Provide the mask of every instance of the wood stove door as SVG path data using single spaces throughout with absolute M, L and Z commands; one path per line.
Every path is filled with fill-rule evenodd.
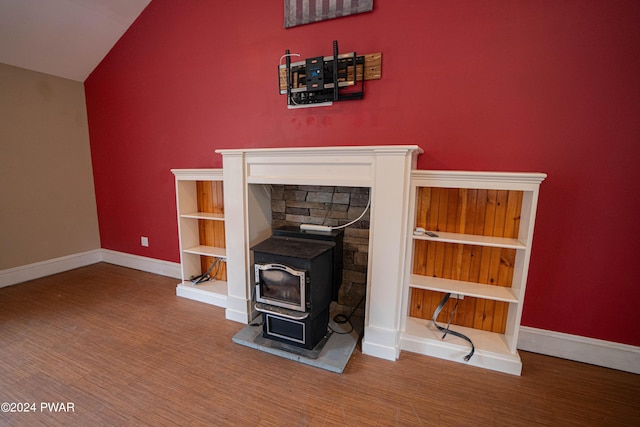
M 263 303 L 298 311 L 305 312 L 307 304 L 306 285 L 306 271 L 293 269 L 285 265 L 275 263 L 261 264 L 255 263 L 255 269 L 256 291 L 256 301 Z

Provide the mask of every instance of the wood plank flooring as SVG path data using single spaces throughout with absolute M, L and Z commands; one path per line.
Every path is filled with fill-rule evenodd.
M 51 425 L 80 426 L 110 425 L 309 426 L 525 426 L 534 425 L 625 426 L 640 425 L 640 376 L 632 374 L 521 351 L 524 375 L 517 377 L 405 352 L 394 363 L 362 354 L 358 347 L 342 374 L 331 373 L 232 343 L 231 337 L 244 326 L 224 319 L 224 309 L 176 297 L 174 279 L 102 263 L 0 289 L 0 402 L 35 403 L 36 413 L 0 412 L 0 425 L 23 426 Z M 74 412 L 50 412 L 39 405 L 57 402 L 72 402 Z

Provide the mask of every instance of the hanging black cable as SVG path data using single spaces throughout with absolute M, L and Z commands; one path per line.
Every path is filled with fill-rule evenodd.
M 329 324 L 329 328 L 335 333 L 340 334 L 350 334 L 354 329 L 353 325 L 350 320 L 352 316 L 363 301 L 365 299 L 365 295 L 363 295 L 357 305 L 353 309 L 349 315 L 347 316 L 341 313 L 334 316 L 333 321 L 337 324 L 342 324 L 349 323 L 351 330 L 343 332 L 334 330 Z
M 196 285 L 210 280 L 217 275 L 219 270 L 221 261 L 219 258 L 215 258 L 208 270 L 204 274 L 196 276 L 192 276 L 190 279 L 191 282 Z M 211 274 L 215 266 L 216 268 L 215 273 Z
M 438 306 L 434 312 L 432 320 L 435 327 L 440 331 L 444 333 L 442 337 L 443 341 L 447 334 L 450 334 L 455 336 L 461 338 L 470 343 L 471 349 L 469 353 L 464 357 L 464 361 L 469 361 L 473 355 L 475 351 L 475 347 L 471 339 L 465 335 L 456 331 L 449 329 L 450 324 L 453 317 L 453 313 L 457 306 L 457 301 L 451 314 L 449 321 L 446 328 L 441 326 L 437 324 L 436 320 L 446 303 L 451 295 L 451 293 L 447 293 L 443 298 Z

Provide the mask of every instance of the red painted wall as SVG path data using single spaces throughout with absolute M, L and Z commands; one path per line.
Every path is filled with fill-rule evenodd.
M 596 0 L 374 1 L 374 12 L 284 30 L 282 0 L 252 1 L 250 9 L 234 2 L 154 0 L 85 83 L 101 238 L 103 248 L 179 262 L 172 168 L 221 167 L 215 148 L 292 146 L 418 144 L 426 150 L 419 160 L 419 168 L 546 172 L 549 177 L 542 185 L 523 325 L 640 346 L 640 325 L 637 306 L 640 301 L 640 268 L 634 254 L 640 232 L 637 164 L 640 160 L 640 1 Z M 367 82 L 365 100 L 306 110 L 286 110 L 284 96 L 278 95 L 276 67 L 286 48 L 307 57 L 330 54 L 333 39 L 339 40 L 340 51 L 383 52 L 382 80 Z M 140 247 L 141 235 L 150 237 L 150 248 Z

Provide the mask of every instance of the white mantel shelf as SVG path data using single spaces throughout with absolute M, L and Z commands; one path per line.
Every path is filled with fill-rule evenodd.
M 279 147 L 257 148 L 218 148 L 215 153 L 224 154 L 262 154 L 280 156 L 284 154 L 301 155 L 329 153 L 351 155 L 349 154 L 362 155 L 363 153 L 388 152 L 406 153 L 408 151 L 416 151 L 421 154 L 424 151 L 418 145 L 338 145 L 329 147 Z
M 392 157 L 413 158 L 423 152 L 420 147 L 413 145 L 394 145 L 390 146 L 352 146 L 318 147 L 269 148 L 253 149 L 220 149 L 215 151 L 225 158 L 243 158 L 247 183 L 256 184 L 333 185 L 371 187 L 376 177 L 376 159 Z
M 404 154 L 415 151 L 419 154 L 423 154 L 423 150 L 417 145 L 388 145 L 384 146 L 338 146 L 316 147 L 282 147 L 266 148 L 244 149 L 216 149 L 215 152 L 224 155 L 239 155 L 243 154 L 254 155 L 278 156 L 287 155 L 297 155 L 302 156 L 332 154 L 347 155 L 356 155 L 360 156 L 372 153 L 391 153 Z

